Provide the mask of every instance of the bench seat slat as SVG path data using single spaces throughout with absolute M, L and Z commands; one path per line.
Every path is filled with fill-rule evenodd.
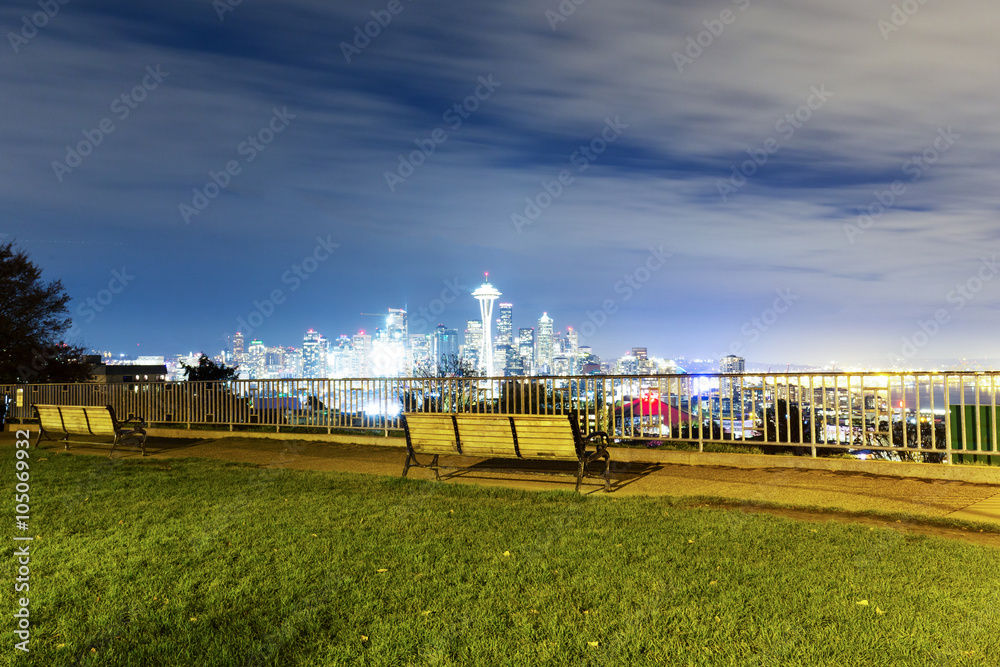
M 508 458 L 517 458 L 517 452 L 509 418 L 505 415 L 456 415 L 456 421 L 459 431 L 460 446 L 463 454 L 467 456 L 494 456 Z
M 514 415 L 513 420 L 517 435 L 519 447 L 522 457 L 529 459 L 548 459 L 579 460 L 579 455 L 570 417 L 554 415 L 548 416 L 533 415 L 523 417 Z
M 458 455 L 459 451 L 451 415 L 444 413 L 429 413 L 427 414 L 414 414 L 406 415 L 406 425 L 408 440 L 408 447 L 415 453 L 420 453 L 438 455 Z

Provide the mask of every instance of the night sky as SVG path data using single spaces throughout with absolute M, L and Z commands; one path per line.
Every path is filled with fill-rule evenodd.
M 427 333 L 438 321 L 461 330 L 479 311 L 470 294 L 489 270 L 490 280 L 514 306 L 514 327 L 534 326 L 543 311 L 607 358 L 641 345 L 657 356 L 717 357 L 735 352 L 753 362 L 887 365 L 892 355 L 914 368 L 938 358 L 994 357 L 1000 291 L 997 218 L 1000 135 L 1000 5 L 991 0 L 730 0 L 702 1 L 576 0 L 529 2 L 176 0 L 160 2 L 17 1 L 0 6 L 0 203 L 0 238 L 15 241 L 72 295 L 73 342 L 116 353 L 169 355 L 192 350 L 219 351 L 242 320 L 261 324 L 246 333 L 271 345 L 298 345 L 310 326 L 330 337 L 373 329 L 388 306 L 410 310 L 411 333 Z

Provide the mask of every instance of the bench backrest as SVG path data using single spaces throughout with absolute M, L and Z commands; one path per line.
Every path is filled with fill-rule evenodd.
M 573 415 L 509 415 L 512 421 L 520 455 L 523 459 L 579 460 L 579 427 Z
M 413 452 L 446 455 L 456 455 L 460 454 L 455 424 L 453 415 L 449 413 L 403 413 L 405 432 L 408 446 Z
M 463 455 L 470 456 L 517 458 L 517 451 L 509 416 L 492 414 L 456 414 L 455 418 L 459 435 L 460 448 Z
M 106 406 L 76 406 L 42 405 L 35 404 L 34 407 L 39 417 L 41 426 L 45 431 L 79 435 L 116 435 L 116 424 L 110 408 Z

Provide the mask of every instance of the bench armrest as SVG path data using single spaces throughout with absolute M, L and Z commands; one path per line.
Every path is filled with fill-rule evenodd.
M 583 442 L 585 447 L 592 444 L 595 446 L 598 451 L 606 450 L 610 443 L 609 436 L 604 431 L 599 431 L 590 434 L 584 437 Z
M 143 417 L 133 417 L 118 423 L 120 427 L 136 426 L 140 428 L 144 428 L 147 424 Z

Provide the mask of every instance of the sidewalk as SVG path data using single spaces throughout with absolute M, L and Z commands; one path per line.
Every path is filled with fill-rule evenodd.
M 636 450 L 613 450 L 613 458 L 635 458 L 641 460 L 614 462 L 612 497 L 635 496 L 708 497 L 729 499 L 738 504 L 777 503 L 826 511 L 900 513 L 921 517 L 942 517 L 1000 524 L 1000 470 L 994 483 L 919 478 L 837 470 L 819 470 L 788 467 L 793 461 L 776 461 L 772 467 L 744 468 L 726 465 L 687 465 L 663 462 L 663 452 Z M 147 442 L 148 459 L 194 457 L 245 462 L 268 467 L 400 476 L 406 450 L 396 447 L 308 441 L 234 437 L 215 439 L 149 438 Z M 575 478 L 526 473 L 491 472 L 482 459 L 472 469 L 449 476 L 444 483 L 468 483 L 536 490 L 574 489 Z M 109 447 L 72 444 L 70 453 L 107 455 Z M 582 493 L 603 497 L 603 484 L 597 479 L 585 480 Z M 139 451 L 120 447 L 115 453 L 115 459 L 142 459 Z M 412 468 L 409 475 L 417 479 L 433 479 L 433 471 Z M 42 447 L 50 456 L 65 450 L 49 442 Z M 12 444 L 13 433 L 0 433 L 0 443 Z M 489 466 L 506 465 L 512 462 L 492 461 Z M 574 466 L 568 464 L 557 469 L 568 470 Z M 461 465 L 476 461 L 462 458 Z

